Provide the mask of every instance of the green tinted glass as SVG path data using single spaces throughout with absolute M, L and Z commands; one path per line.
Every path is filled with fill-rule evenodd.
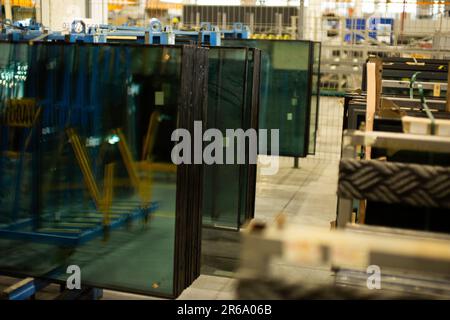
M 186 113 L 179 103 L 189 103 L 190 86 L 203 85 L 191 77 L 195 73 L 194 52 L 180 47 L 142 47 L 98 45 L 50 45 L 0 44 L 0 68 L 4 73 L 12 71 L 12 84 L 0 86 L 2 119 L 0 173 L 2 186 L 12 180 L 16 185 L 0 195 L 8 205 L 0 213 L 2 217 L 0 229 L 0 269 L 19 274 L 65 280 L 67 266 L 76 265 L 80 267 L 83 285 L 87 285 L 167 296 L 176 296 L 192 276 L 187 275 L 186 247 L 175 242 L 176 237 L 183 242 L 194 243 L 198 235 L 186 233 L 186 219 L 193 215 L 193 207 L 183 206 L 181 198 L 192 186 L 184 173 L 171 160 L 172 132 L 185 122 L 192 110 Z M 198 231 L 199 220 L 191 219 L 188 224 Z M 184 72 L 185 64 L 192 72 Z M 192 59 L 186 60 L 188 52 Z
M 280 41 L 251 39 L 249 40 L 224 40 L 223 44 L 227 46 L 246 46 L 260 49 L 262 53 L 261 70 L 261 97 L 259 117 L 259 129 L 280 129 L 280 142 L 279 155 L 286 156 L 304 157 L 308 154 L 311 95 L 311 60 L 312 46 L 310 41 Z M 270 152 L 270 138 L 267 146 L 260 153 Z
M 235 140 L 236 148 L 234 159 L 234 164 L 226 164 L 226 155 L 230 148 L 230 142 L 226 130 L 231 130 L 256 128 L 255 115 L 251 113 L 257 106 L 257 102 L 252 98 L 251 93 L 258 95 L 253 89 L 253 76 L 255 67 L 259 71 L 259 61 L 254 60 L 255 50 L 249 50 L 245 48 L 236 48 L 212 47 L 209 51 L 209 64 L 208 103 L 206 129 L 219 129 L 223 138 L 223 164 L 205 165 L 204 172 L 203 224 L 208 226 L 223 227 L 238 229 L 241 223 L 249 213 L 249 203 L 254 196 L 249 198 L 251 173 L 252 169 L 247 158 L 245 164 L 237 164 L 237 140 Z M 258 142 L 254 141 L 255 148 Z

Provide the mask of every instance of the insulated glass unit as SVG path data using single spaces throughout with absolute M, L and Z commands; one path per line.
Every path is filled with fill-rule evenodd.
M 222 43 L 227 46 L 246 46 L 262 50 L 261 69 L 261 96 L 259 118 L 259 129 L 279 129 L 279 156 L 306 157 L 309 151 L 310 137 L 310 131 L 316 131 L 310 129 L 311 117 L 312 76 L 313 62 L 313 43 L 309 41 L 286 41 L 253 39 L 243 40 L 226 40 Z M 259 150 L 259 154 L 273 154 L 270 138 L 268 143 Z
M 211 47 L 209 51 L 209 70 L 207 119 L 205 129 L 218 130 L 218 136 L 208 138 L 215 144 L 220 143 L 220 148 L 209 154 L 214 156 L 215 164 L 205 164 L 204 170 L 203 225 L 208 226 L 238 229 L 244 221 L 253 217 L 255 194 L 257 139 L 256 130 L 252 131 L 256 134 L 243 140 L 234 134 L 240 130 L 245 133 L 248 129 L 257 129 L 257 118 L 259 98 L 259 85 L 260 51 L 243 47 Z M 209 142 L 205 142 L 205 151 L 214 146 Z M 250 159 L 251 153 L 251 148 L 254 148 L 253 159 Z M 245 152 L 241 152 L 241 146 L 245 148 Z M 242 155 L 246 159 L 239 160 Z
M 122 290 L 174 298 L 199 275 L 201 180 L 202 172 L 199 166 L 175 165 L 171 151 L 177 142 L 170 139 L 175 129 L 185 129 L 192 134 L 194 120 L 202 120 L 207 84 L 207 49 L 190 47 L 162 46 L 35 44 L 0 43 L 0 69 L 3 79 L 0 86 L 0 148 L 0 269 L 3 273 L 44 278 L 64 282 L 69 275 L 66 271 L 69 265 L 81 268 L 81 285 Z

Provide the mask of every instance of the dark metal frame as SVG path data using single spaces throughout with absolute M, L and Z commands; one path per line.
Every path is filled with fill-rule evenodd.
M 173 293 L 167 294 L 138 290 L 110 285 L 102 285 L 102 288 L 107 289 L 130 292 L 167 298 L 175 298 L 200 275 L 201 221 L 202 173 L 202 165 L 178 165 L 177 178 L 175 231 L 173 283 Z M 181 78 L 181 93 L 178 105 L 178 128 L 187 128 L 192 134 L 194 121 L 203 119 L 204 106 L 207 101 L 207 74 L 208 66 L 207 49 L 194 46 L 128 44 L 125 46 L 138 47 L 167 47 L 178 48 L 182 49 Z M 18 277 L 30 276 L 44 280 L 52 278 L 52 282 L 64 284 L 65 281 L 53 279 L 54 277 L 65 272 L 58 269 L 48 275 L 26 275 L 19 272 L 12 272 L 8 270 L 0 270 L 2 274 Z M 123 44 L 88 44 L 80 43 L 74 44 L 66 43 L 70 46 L 123 46 Z M 38 210 L 41 205 L 37 194 L 33 194 L 33 207 Z M 61 43 L 41 43 L 37 45 L 54 46 L 60 46 Z M 35 175 L 34 185 L 40 185 L 39 177 Z M 83 282 L 89 287 L 98 287 L 95 283 Z M 40 165 L 37 160 L 34 165 Z M 5 40 L 1 43 L 10 43 Z

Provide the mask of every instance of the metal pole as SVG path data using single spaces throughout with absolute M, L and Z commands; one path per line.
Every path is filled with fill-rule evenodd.
M 282 20 L 283 18 L 281 13 L 276 13 L 275 16 L 275 18 L 277 26 L 277 35 L 281 36 L 282 34 L 282 28 L 283 20 Z
M 93 18 L 92 17 L 92 4 L 93 6 L 92 0 L 85 0 L 85 15 L 87 19 Z
M 299 40 L 304 39 L 304 0 L 300 0 L 300 4 L 298 10 L 298 20 L 297 35 L 297 39 Z
M 222 15 L 222 29 L 225 30 L 227 29 L 227 15 L 225 11 Z
M 298 17 L 292 16 L 291 17 L 291 35 L 292 39 L 295 39 L 297 32 L 297 25 L 296 18 Z
M 297 169 L 299 168 L 299 158 L 295 157 L 294 160 L 294 168 Z

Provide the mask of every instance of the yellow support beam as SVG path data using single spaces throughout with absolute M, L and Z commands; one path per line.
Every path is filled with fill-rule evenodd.
M 31 8 L 35 7 L 35 4 L 33 0 L 3 0 L 1 1 L 3 5 L 7 4 L 8 1 L 9 3 L 9 5 L 12 6 L 27 7 Z
M 152 153 L 156 138 L 156 133 L 159 127 L 159 122 L 160 112 L 158 111 L 154 111 L 156 112 L 153 112 L 150 118 L 147 132 L 143 148 L 142 157 L 142 161 L 148 160 L 149 157 Z
M 87 151 L 81 142 L 79 137 L 76 132 L 72 127 L 66 130 L 74 151 L 76 158 L 81 169 L 86 186 L 90 195 L 94 201 L 97 209 L 101 209 L 101 200 L 100 193 L 93 174 L 88 156 Z
M 104 182 L 104 190 L 102 202 L 103 220 L 103 226 L 109 226 L 111 222 L 110 216 L 110 212 L 113 196 L 114 173 L 115 166 L 114 162 L 106 165 L 105 169 Z
M 148 202 L 151 198 L 152 184 L 151 178 L 147 179 L 148 183 L 144 184 L 140 179 L 138 175 L 137 167 L 136 163 L 133 158 L 125 137 L 121 129 L 117 129 L 112 132 L 120 138 L 118 143 L 120 152 L 125 166 L 132 185 L 138 194 L 143 204 Z
M 28 128 L 33 127 L 38 116 L 39 116 L 40 108 L 37 107 L 35 99 L 14 99 L 6 101 L 6 106 L 1 114 L 1 122 L 8 126 L 13 127 L 17 127 Z
M 136 191 L 140 192 L 140 183 L 138 175 L 132 155 L 130 150 L 126 141 L 125 135 L 123 133 L 121 129 L 116 129 L 114 132 L 119 138 L 118 146 L 127 171 L 132 184 Z

